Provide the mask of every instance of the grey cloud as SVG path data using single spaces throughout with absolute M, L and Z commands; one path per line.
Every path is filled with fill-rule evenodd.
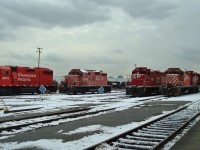
M 117 54 L 123 54 L 124 52 L 124 50 L 120 49 L 115 49 L 111 50 L 112 53 Z
M 0 12 L 1 20 L 2 20 L 7 23 L 11 26 L 42 26 L 47 27 L 62 26 L 67 27 L 76 26 L 93 23 L 95 22 L 108 20 L 109 18 L 106 12 L 106 9 L 98 6 L 94 3 L 90 2 L 91 3 L 87 3 L 87 1 L 75 0 L 77 1 L 71 0 L 66 1 L 62 0 L 55 1 L 53 0 L 46 1 L 34 0 L 1 0 L 0 3 Z
M 16 38 L 16 36 L 9 32 L 10 31 L 0 30 L 0 41 L 8 41 Z
M 126 64 L 128 60 L 127 61 L 123 55 L 119 55 L 116 57 L 117 56 L 113 53 L 108 54 L 110 55 L 106 54 L 100 54 L 96 55 L 94 54 L 90 56 L 87 56 L 87 59 L 85 59 L 85 62 L 87 62 L 87 64 L 91 64 L 94 65 L 92 64 L 101 65 L 106 65 L 104 64 L 108 65 L 111 64 L 111 65 L 115 64 L 117 66 L 120 64 Z
M 200 36 L 199 32 L 200 18 L 198 14 L 200 11 L 199 6 L 200 4 L 198 0 L 191 1 L 189 4 L 187 0 L 92 0 L 0 0 L 0 31 L 1 49 L 9 51 L 16 47 L 17 52 L 13 51 L 8 56 L 0 58 L 7 64 L 10 60 L 16 64 L 17 60 L 29 64 L 33 63 L 37 65 L 38 54 L 34 52 L 33 56 L 28 56 L 24 49 L 21 49 L 22 45 L 29 48 L 33 45 L 41 45 L 45 50 L 49 46 L 49 53 L 44 50 L 41 56 L 41 65 L 44 64 L 50 68 L 54 68 L 56 73 L 59 69 L 62 75 L 65 67 L 70 69 L 75 67 L 89 69 L 101 69 L 114 74 L 130 73 L 135 63 L 138 66 L 146 66 L 153 69 L 159 69 L 163 71 L 169 67 L 173 67 L 190 68 L 199 63 L 200 56 L 199 53 L 199 40 Z M 4 41 L 13 38 L 12 33 L 17 36 L 16 41 Z M 65 49 L 72 51 L 71 53 L 61 51 Z M 28 30 L 24 28 L 30 28 L 35 27 L 38 29 Z M 89 24 L 103 22 L 105 24 L 98 24 L 90 25 Z M 56 26 L 60 26 L 65 28 L 61 28 L 51 29 Z M 45 31 L 38 28 L 46 28 L 50 30 Z M 77 28 L 83 25 L 89 25 L 82 28 Z M 70 27 L 78 27 L 74 29 L 67 29 Z M 25 31 L 30 31 L 30 33 L 22 33 Z M 91 54 L 87 51 L 91 48 Z M 21 56 L 19 52 L 23 52 Z
M 12 51 L 14 52 L 11 52 L 7 54 L 6 55 L 7 58 L 11 58 L 17 60 L 21 60 L 25 61 L 26 60 L 30 61 L 31 59 L 31 61 L 35 60 L 33 61 L 37 60 L 36 56 L 34 56 L 30 54 L 23 53 L 19 53 L 15 52 L 15 50 Z
M 45 56 L 44 57 L 44 61 L 50 62 L 53 63 L 60 63 L 64 61 L 65 59 L 61 56 L 57 54 L 53 53 L 50 53 Z
M 102 54 L 100 55 L 95 55 L 89 56 L 87 60 L 89 63 L 90 64 L 103 64 L 101 63 L 106 64 L 113 63 L 112 59 L 113 61 L 113 59 L 106 55 Z
M 20 66 L 34 67 L 37 66 L 37 56 L 34 56 L 30 54 L 24 52 L 20 53 L 19 51 L 15 51 L 14 48 L 12 52 L 10 52 L 6 53 L 7 50 L 4 50 L 4 52 L 1 48 L 2 52 L 1 56 L 2 56 L 1 60 L 1 64 L 4 65 Z
M 189 47 L 182 47 L 180 52 L 179 55 L 175 56 L 181 60 L 186 60 L 184 61 L 190 64 L 191 63 L 195 63 L 199 64 L 200 57 L 199 50 L 200 49 Z
M 123 0 L 125 1 L 119 0 L 95 0 L 95 2 L 101 5 L 106 6 L 113 6 L 121 8 L 125 12 L 127 13 L 134 18 L 138 18 L 155 19 L 163 19 L 171 15 L 172 11 L 177 7 L 174 3 L 170 1 L 156 0 Z
M 99 22 L 105 21 L 110 19 L 109 13 L 110 7 L 115 7 L 120 8 L 131 16 L 135 18 L 140 18 L 157 19 L 162 19 L 170 15 L 171 11 L 176 8 L 174 4 L 170 2 L 158 0 L 150 0 L 152 1 L 144 0 L 126 0 L 124 1 L 118 0 L 60 0 L 16 0 L 0 0 L 0 21 L 6 23 L 10 26 L 33 26 L 52 27 L 57 26 L 70 27 L 77 26 Z
M 11 30 L 17 30 L 17 27 L 25 27 L 32 28 L 30 27 L 45 28 L 52 28 L 57 26 L 66 27 L 75 27 L 94 23 L 98 22 L 102 22 L 110 20 L 112 16 L 110 16 L 111 8 L 120 8 L 126 13 L 135 18 L 160 19 L 167 17 L 175 7 L 173 3 L 165 1 L 157 0 L 150 0 L 152 1 L 144 0 L 127 0 L 123 1 L 119 0 L 0 0 L 0 40 L 4 40 L 11 39 L 15 38 L 14 34 Z M 4 32 L 5 28 L 8 31 Z

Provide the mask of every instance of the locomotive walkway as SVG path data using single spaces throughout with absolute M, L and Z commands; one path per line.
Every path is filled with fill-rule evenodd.
M 200 121 L 198 121 L 183 137 L 178 141 L 176 143 L 170 150 L 200 150 Z

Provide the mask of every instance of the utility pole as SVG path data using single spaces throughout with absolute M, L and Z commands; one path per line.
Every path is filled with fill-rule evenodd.
M 41 53 L 42 48 L 36 48 L 39 50 L 35 51 L 39 53 L 38 62 L 38 69 L 40 66 L 40 55 L 42 52 Z

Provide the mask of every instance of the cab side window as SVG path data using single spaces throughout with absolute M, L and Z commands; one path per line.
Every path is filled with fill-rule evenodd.
M 184 72 L 181 71 L 180 74 L 180 80 L 183 81 L 184 79 Z
M 4 70 L 3 73 L 4 76 L 8 76 L 8 71 L 6 70 Z

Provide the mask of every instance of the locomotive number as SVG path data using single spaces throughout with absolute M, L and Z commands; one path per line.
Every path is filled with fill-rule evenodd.
M 2 80 L 9 80 L 9 77 L 2 77 Z

